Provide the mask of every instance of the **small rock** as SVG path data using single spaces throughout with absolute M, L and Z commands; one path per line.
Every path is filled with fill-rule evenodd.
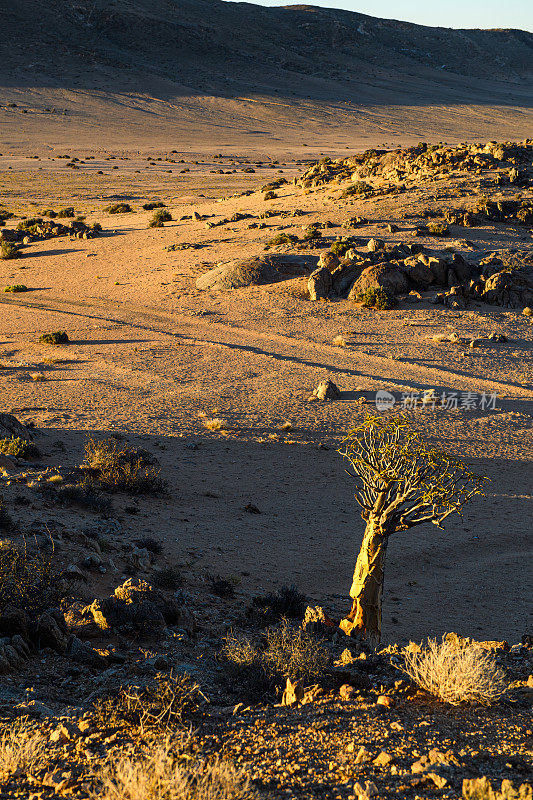
M 358 692 L 356 688 L 349 684 L 343 684 L 339 690 L 339 694 L 342 700 L 347 700 L 345 701 L 354 700 L 357 696 Z
M 363 745 L 359 749 L 354 761 L 355 764 L 359 764 L 371 762 L 372 758 L 371 753 Z
M 373 765 L 384 768 L 391 764 L 393 760 L 393 757 L 385 751 L 381 751 L 378 755 L 373 761 Z
M 322 401 L 339 399 L 341 394 L 337 386 L 330 380 L 326 380 L 320 382 L 313 392 L 313 395 L 317 397 L 317 399 Z
M 367 244 L 367 250 L 370 252 L 375 252 L 384 249 L 385 245 L 384 240 L 377 238 L 371 238 Z
M 393 706 L 394 704 L 394 700 L 390 696 L 384 695 L 380 695 L 377 699 L 376 704 L 382 706 L 389 708 Z

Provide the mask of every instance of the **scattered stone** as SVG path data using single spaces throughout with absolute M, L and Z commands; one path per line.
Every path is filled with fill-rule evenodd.
M 325 380 L 320 382 L 311 395 L 321 401 L 340 399 L 341 393 L 337 386 L 330 380 Z
M 353 686 L 349 684 L 343 684 L 339 690 L 339 694 L 342 700 L 348 701 L 356 699 L 358 693 L 357 689 Z
M 281 705 L 291 707 L 299 705 L 303 699 L 305 694 L 303 682 L 300 680 L 293 682 L 288 677 L 286 681 L 286 686 L 282 696 Z
M 381 751 L 378 755 L 373 761 L 374 765 L 379 767 L 384 768 L 390 765 L 394 759 L 392 756 L 385 751 Z

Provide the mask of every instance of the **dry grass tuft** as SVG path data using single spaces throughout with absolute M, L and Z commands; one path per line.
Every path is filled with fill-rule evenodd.
M 227 430 L 227 422 L 220 418 L 212 418 L 210 419 L 205 419 L 203 422 L 204 427 L 209 430 L 212 431 Z
M 421 688 L 445 702 L 452 705 L 471 702 L 489 705 L 499 699 L 507 689 L 504 673 L 497 665 L 493 656 L 476 643 L 469 643 L 459 647 L 456 642 L 444 640 L 440 642 L 430 639 L 426 647 L 417 652 L 404 650 L 404 660 L 403 671 Z
M 147 455 L 127 445 L 122 445 L 114 439 L 96 440 L 91 438 L 87 442 L 85 448 L 86 463 L 93 472 L 97 482 L 103 489 L 116 492 L 127 492 L 133 494 L 160 492 L 164 489 L 164 483 L 161 479 L 159 470 L 149 465 Z
M 259 795 L 251 788 L 249 778 L 230 763 L 218 759 L 207 765 L 199 762 L 190 766 L 184 765 L 175 760 L 168 748 L 160 747 L 149 757 L 143 759 L 125 758 L 115 764 L 111 764 L 97 776 L 98 787 L 90 796 L 92 800 L 256 800 Z
M 11 724 L 9 729 L 4 731 L 0 737 L 0 774 L 3 778 L 16 774 L 23 774 L 33 769 L 43 761 L 46 750 L 45 740 L 42 734 L 31 729 L 24 718 Z

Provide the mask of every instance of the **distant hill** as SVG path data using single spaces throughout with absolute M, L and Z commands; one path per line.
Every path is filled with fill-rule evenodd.
M 458 30 L 425 27 L 398 21 L 377 19 L 357 13 L 301 5 L 267 8 L 251 4 L 203 0 L 14 0 L 3 17 L 0 47 L 0 100 L 10 100 L 24 89 L 34 105 L 60 102 L 79 117 L 96 120 L 108 101 L 115 107 L 111 116 L 119 114 L 120 95 L 128 97 L 124 110 L 126 117 L 151 113 L 171 121 L 172 113 L 195 114 L 195 98 L 213 97 L 213 106 L 204 110 L 224 127 L 224 112 L 230 128 L 242 109 L 231 104 L 271 99 L 266 119 L 273 119 L 274 103 L 280 101 L 280 119 L 288 115 L 281 108 L 285 101 L 332 108 L 339 104 L 362 106 L 426 106 L 436 104 L 501 104 L 532 108 L 533 34 L 518 30 Z M 176 104 L 173 112 L 160 104 Z

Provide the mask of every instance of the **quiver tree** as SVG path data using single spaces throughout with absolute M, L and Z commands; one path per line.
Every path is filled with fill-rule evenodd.
M 355 480 L 355 498 L 362 510 L 361 514 L 366 523 L 362 544 L 356 563 L 350 595 L 353 602 L 349 614 L 339 624 L 346 634 L 358 633 L 374 641 L 379 641 L 381 633 L 381 612 L 385 557 L 389 536 L 426 522 L 431 522 L 441 528 L 444 520 L 454 512 L 461 514 L 462 507 L 475 495 L 481 494 L 482 483 L 487 479 L 472 473 L 463 462 L 443 451 L 430 448 L 410 425 L 405 417 L 390 417 L 371 415 L 359 426 L 349 433 L 338 452 L 350 462 L 351 470 L 346 472 Z

